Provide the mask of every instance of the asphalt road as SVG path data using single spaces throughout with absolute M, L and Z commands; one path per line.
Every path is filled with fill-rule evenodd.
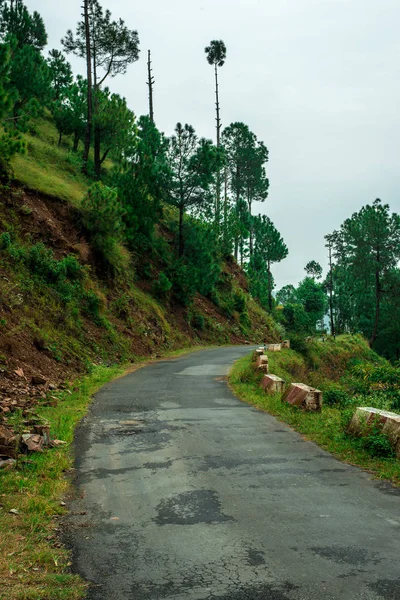
M 223 379 L 233 361 L 248 352 L 250 348 L 234 347 L 202 351 L 177 359 L 158 362 L 105 386 L 97 395 L 91 410 L 79 430 L 76 442 L 78 499 L 71 504 L 70 539 L 74 552 L 74 569 L 93 583 L 88 598 L 97 600 L 400 600 L 400 491 L 375 480 L 357 468 L 343 464 L 272 417 L 236 400 Z

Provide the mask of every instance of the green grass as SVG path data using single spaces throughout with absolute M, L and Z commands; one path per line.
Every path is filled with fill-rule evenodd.
M 341 460 L 365 469 L 379 478 L 389 480 L 400 486 L 400 462 L 393 458 L 374 458 L 366 450 L 361 447 L 359 440 L 347 435 L 346 430 L 350 414 L 349 410 L 343 411 L 338 408 L 323 406 L 321 413 L 307 413 L 298 408 L 282 402 L 279 394 L 267 395 L 259 386 L 259 382 L 262 376 L 255 372 L 252 362 L 252 356 L 248 355 L 236 362 L 231 371 L 229 377 L 230 386 L 238 398 L 252 405 L 277 417 L 287 423 L 307 439 L 315 442 Z M 306 374 L 302 357 L 292 350 L 274 354 L 270 353 L 270 371 L 283 378 L 288 382 L 295 380 L 309 382 L 293 375 L 293 368 L 297 375 Z
M 46 599 L 73 600 L 83 597 L 86 587 L 84 582 L 77 576 L 69 573 L 70 559 L 69 552 L 57 542 L 57 519 L 66 512 L 60 503 L 68 488 L 68 483 L 64 473 L 72 467 L 72 455 L 70 449 L 74 428 L 86 412 L 91 397 L 103 384 L 124 372 L 124 368 L 120 366 L 111 368 L 97 367 L 92 374 L 77 382 L 78 389 L 70 395 L 67 391 L 59 394 L 59 402 L 57 407 L 42 407 L 36 412 L 50 423 L 53 437 L 67 441 L 67 446 L 49 450 L 29 456 L 29 460 L 21 458 L 17 470 L 4 473 L 0 476 L 0 494 L 2 509 L 0 513 L 0 530 L 8 534 L 0 536 L 0 598 L 6 600 L 42 600 Z M 19 514 L 15 515 L 8 513 L 13 508 L 18 510 Z
M 15 179 L 30 189 L 67 201 L 74 205 L 79 205 L 91 181 L 80 172 L 79 156 L 72 153 L 70 144 L 66 138 L 62 146 L 58 147 L 58 136 L 56 128 L 46 117 L 37 121 L 35 135 L 29 134 L 23 134 L 27 147 L 27 153 L 14 156 L 11 164 Z
M 15 180 L 30 189 L 68 202 L 75 206 L 79 206 L 89 186 L 93 183 L 92 179 L 82 174 L 81 169 L 82 143 L 77 153 L 73 153 L 71 136 L 63 137 L 61 146 L 58 146 L 58 133 L 50 114 L 45 112 L 44 116 L 35 121 L 35 129 L 33 133 L 27 133 L 23 134 L 27 150 L 24 154 L 19 154 L 13 157 L 11 164 Z M 107 171 L 114 165 L 108 158 L 102 167 Z M 92 160 L 93 151 L 91 151 L 88 161 Z

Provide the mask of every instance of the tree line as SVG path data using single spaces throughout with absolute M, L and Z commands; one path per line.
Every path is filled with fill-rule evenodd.
M 38 117 L 49 113 L 58 131 L 58 145 L 69 143 L 91 185 L 82 203 L 82 223 L 104 264 L 105 272 L 121 270 L 121 244 L 128 248 L 134 258 L 134 266 L 139 276 L 154 278 L 154 291 L 162 298 L 173 297 L 184 304 L 190 303 L 197 291 L 217 302 L 217 285 L 223 261 L 235 259 L 247 272 L 251 294 L 293 334 L 361 332 L 379 352 L 394 358 L 400 358 L 399 291 L 399 217 L 379 201 L 364 207 L 344 222 L 338 230 L 326 236 L 329 270 L 323 279 L 320 264 L 312 261 L 306 265 L 306 276 L 297 287 L 286 286 L 275 294 L 272 266 L 287 257 L 288 249 L 280 233 L 269 218 L 254 212 L 255 203 L 267 201 L 269 189 L 267 147 L 245 123 L 238 121 L 222 127 L 219 74 L 227 58 L 227 48 L 222 40 L 212 40 L 204 49 L 206 62 L 212 67 L 215 84 L 215 116 L 216 142 L 199 136 L 192 125 L 178 122 L 172 135 L 167 136 L 158 129 L 154 115 L 155 94 L 151 55 L 148 50 L 149 114 L 138 118 L 124 99 L 107 87 L 114 77 L 124 76 L 129 66 L 138 61 L 140 53 L 139 34 L 102 7 L 98 0 L 84 0 L 82 13 L 74 29 L 67 30 L 59 48 L 44 54 L 48 36 L 45 25 L 38 11 L 29 12 L 22 0 L 0 0 L 0 178 L 5 182 L 10 176 L 10 161 L 16 153 L 26 151 L 23 133 L 34 132 Z M 169 205 L 174 212 L 168 226 L 174 234 L 173 244 L 166 243 L 156 234 L 170 213 Z M 85 74 L 73 75 L 67 54 L 74 54 L 86 60 Z M 149 263 L 157 265 L 156 274 L 152 273 Z
M 288 248 L 269 217 L 254 214 L 254 203 L 267 200 L 269 184 L 266 169 L 269 151 L 245 123 L 238 122 L 222 127 L 218 74 L 226 59 L 227 50 L 223 40 L 212 40 L 204 50 L 207 62 L 214 67 L 216 110 L 216 143 L 199 136 L 191 124 L 177 123 L 173 135 L 167 136 L 158 129 L 154 121 L 154 78 L 152 74 L 150 51 L 148 57 L 149 114 L 137 118 L 124 98 L 112 92 L 108 85 L 115 76 L 123 76 L 140 55 L 139 34 L 121 19 L 117 19 L 96 0 L 83 0 L 82 13 L 75 28 L 67 30 L 59 49 L 52 49 L 46 58 L 47 31 L 42 18 L 37 11 L 30 13 L 22 0 L 0 0 L 0 119 L 1 127 L 0 168 L 2 179 L 7 178 L 10 160 L 15 153 L 25 151 L 23 133 L 34 131 L 37 118 L 46 111 L 50 112 L 58 132 L 58 143 L 61 147 L 66 139 L 72 141 L 72 150 L 80 159 L 82 172 L 95 181 L 83 202 L 84 220 L 106 262 L 113 263 L 117 243 L 122 241 L 134 254 L 144 247 L 154 248 L 157 244 L 154 233 L 168 204 L 176 208 L 176 258 L 163 275 L 174 287 L 185 281 L 197 281 L 192 269 L 205 273 L 204 264 L 208 264 L 210 275 L 220 270 L 222 261 L 233 256 L 248 272 L 251 292 L 265 308 L 273 309 L 273 281 L 271 266 L 287 257 Z M 67 59 L 69 53 L 86 60 L 85 74 L 74 75 Z M 207 261 L 200 266 L 203 253 L 208 255 Z M 197 291 L 210 287 L 197 283 Z M 103 214 L 103 223 L 95 216 Z M 193 290 L 185 295 L 193 298 Z
M 289 285 L 279 290 L 276 296 L 281 321 L 293 332 L 311 335 L 318 331 L 321 335 L 328 331 L 334 336 L 343 333 L 360 333 L 368 339 L 370 346 L 389 359 L 396 361 L 400 360 L 400 216 L 390 211 L 390 206 L 377 199 L 371 204 L 367 204 L 343 222 L 339 229 L 325 236 L 328 261 L 328 273 L 322 280 L 322 267 L 313 260 L 306 267 L 307 277 L 296 287 Z

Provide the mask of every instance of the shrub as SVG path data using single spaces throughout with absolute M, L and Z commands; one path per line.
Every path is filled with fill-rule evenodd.
M 244 294 L 241 290 L 239 290 L 233 294 L 233 300 L 234 308 L 237 312 L 242 313 L 246 311 L 246 298 Z
M 168 277 L 162 270 L 159 274 L 158 279 L 154 282 L 153 287 L 153 291 L 155 296 L 161 298 L 167 295 L 167 293 L 172 289 L 172 283 Z
M 368 451 L 371 455 L 375 457 L 386 458 L 392 458 L 395 456 L 395 452 L 393 448 L 387 435 L 375 429 L 367 435 L 361 439 L 361 443 L 362 447 Z
M 84 275 L 84 269 L 73 255 L 68 255 L 64 258 L 60 260 L 54 258 L 52 250 L 45 247 L 43 243 L 38 243 L 27 250 L 20 248 L 20 255 L 31 273 L 38 276 L 47 283 L 54 284 L 62 283 L 66 280 L 75 281 L 81 280 Z
M 0 236 L 0 249 L 3 250 L 7 249 L 11 246 L 11 242 L 12 243 L 10 234 L 7 232 L 3 232 Z
M 213 304 L 218 307 L 221 305 L 221 299 L 219 294 L 217 290 L 215 289 L 216 288 L 212 289 L 208 296 L 208 297 Z
M 177 301 L 183 306 L 188 306 L 191 304 L 196 293 L 196 278 L 192 268 L 183 262 L 180 262 L 173 266 L 168 273 L 170 279 L 173 285 L 172 290 Z
M 296 351 L 300 353 L 304 356 L 308 356 L 309 351 L 309 347 L 308 344 L 305 339 L 304 335 L 294 334 L 292 333 L 290 337 L 291 344 L 291 348 Z
M 388 436 L 382 431 L 378 414 L 373 421 L 365 422 L 361 428 L 359 442 L 360 446 L 369 452 L 373 457 L 387 458 L 391 458 L 395 456 L 395 452 L 391 444 Z
M 239 319 L 240 325 L 242 326 L 242 330 L 251 327 L 251 321 L 249 316 L 247 310 L 241 313 Z
M 331 406 L 336 406 L 345 407 L 352 403 L 352 399 L 343 389 L 338 386 L 332 386 L 324 392 L 324 404 Z
M 92 247 L 99 253 L 109 267 L 119 271 L 123 266 L 123 258 L 121 254 L 118 250 L 118 243 L 121 241 L 123 232 L 123 218 L 124 212 L 115 189 L 105 186 L 100 182 L 96 182 L 89 189 L 87 194 L 82 201 L 82 222 L 89 235 Z
M 92 318 L 97 322 L 98 322 L 100 318 L 101 300 L 97 294 L 91 290 L 84 292 L 82 299 L 82 308 L 84 313 L 88 316 Z
M 199 313 L 195 313 L 192 318 L 191 321 L 191 325 L 196 329 L 200 331 L 203 331 L 205 327 L 205 320 L 203 315 Z

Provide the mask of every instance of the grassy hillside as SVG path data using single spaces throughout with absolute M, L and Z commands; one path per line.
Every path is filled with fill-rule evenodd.
M 299 382 L 319 388 L 324 392 L 324 403 L 321 413 L 306 413 L 298 408 L 282 402 L 279 394 L 268 395 L 258 386 L 263 374 L 255 371 L 251 354 L 236 363 L 230 375 L 230 381 L 232 388 L 239 398 L 276 416 L 344 461 L 360 466 L 378 476 L 400 484 L 400 464 L 393 454 L 387 439 L 375 432 L 363 438 L 355 439 L 347 434 L 347 428 L 356 406 L 370 406 L 400 412 L 400 392 L 398 383 L 392 383 L 396 370 L 384 359 L 371 350 L 365 340 L 359 336 L 339 336 L 336 341 L 329 339 L 324 342 L 314 341 L 304 344 L 298 351 L 291 349 L 269 354 L 270 372 L 284 379 L 286 383 Z
M 66 137 L 61 146 L 58 146 L 58 134 L 50 115 L 37 120 L 33 132 L 22 134 L 27 148 L 26 154 L 17 154 L 13 159 L 11 165 L 15 180 L 27 188 L 69 202 L 74 205 L 79 205 L 90 182 L 80 171 L 79 157 L 72 152 L 72 142 Z
M 246 291 L 247 283 L 242 272 L 234 262 L 224 264 L 217 285 L 218 294 L 212 299 L 197 294 L 192 304 L 184 308 L 170 296 L 156 297 L 154 289 L 159 270 L 157 253 L 148 251 L 145 270 L 141 259 L 136 262 L 121 248 L 126 266 L 123 272 L 111 274 L 104 271 L 103 265 L 83 233 L 80 224 L 80 213 L 72 198 L 63 200 L 16 186 L 0 191 L 0 282 L 1 292 L 0 315 L 0 360 L 5 376 L 13 377 L 14 369 L 22 367 L 27 378 L 38 373 L 58 383 L 91 369 L 92 365 L 132 361 L 136 358 L 191 345 L 239 343 L 262 340 L 266 337 L 272 341 L 279 337 L 274 321 L 254 301 Z M 25 163 L 30 160 L 36 167 L 35 179 L 48 190 L 48 179 L 52 173 L 46 158 L 42 166 L 30 156 L 17 159 L 25 162 L 24 173 L 30 175 Z M 66 164 L 58 163 L 57 185 L 70 190 Z M 77 175 L 76 199 L 85 191 L 85 180 Z M 166 222 L 165 231 L 157 234 L 170 253 L 169 244 L 163 241 L 169 230 Z M 240 293 L 241 306 L 235 306 L 233 299 Z M 45 153 L 49 152 L 49 145 L 44 145 Z M 169 211 L 168 219 L 174 218 Z

